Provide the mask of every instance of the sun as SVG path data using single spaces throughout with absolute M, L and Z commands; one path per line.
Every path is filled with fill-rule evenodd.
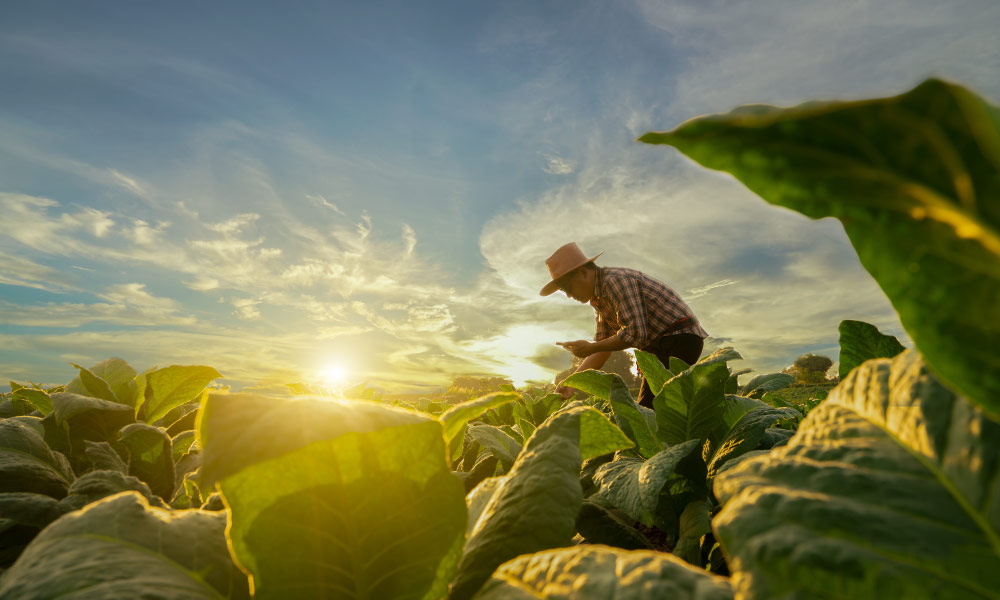
M 345 382 L 349 373 L 343 364 L 336 363 L 332 363 L 325 366 L 320 372 L 320 378 L 325 385 L 330 386 L 336 386 Z

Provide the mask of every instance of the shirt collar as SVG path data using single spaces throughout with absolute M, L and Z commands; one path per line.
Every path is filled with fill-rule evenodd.
M 590 303 L 590 304 L 596 307 L 601 300 L 601 295 L 603 291 L 604 276 L 605 278 L 604 268 L 598 266 L 597 271 L 594 292 L 594 296 Z

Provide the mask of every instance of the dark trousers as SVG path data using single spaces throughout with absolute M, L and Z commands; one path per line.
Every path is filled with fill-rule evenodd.
M 662 336 L 642 350 L 652 353 L 658 357 L 665 367 L 669 368 L 669 357 L 679 358 L 689 365 L 693 365 L 699 360 L 704 344 L 704 339 L 695 334 L 687 333 L 681 333 Z M 652 409 L 654 395 L 645 377 L 643 377 L 640 390 L 638 404 Z

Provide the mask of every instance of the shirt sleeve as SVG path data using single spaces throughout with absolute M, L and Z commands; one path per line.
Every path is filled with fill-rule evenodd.
M 649 335 L 649 329 L 645 307 L 643 299 L 641 282 L 637 278 L 627 277 L 606 280 L 607 293 L 617 310 L 618 320 L 623 326 L 617 333 L 620 339 L 630 344 L 631 347 L 640 348 L 646 345 Z

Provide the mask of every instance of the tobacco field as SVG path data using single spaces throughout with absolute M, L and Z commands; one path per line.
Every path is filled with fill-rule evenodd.
M 171 366 L 139 372 L 118 357 L 78 368 L 75 379 L 57 388 L 14 382 L 0 409 L 0 599 L 157 598 L 360 599 L 641 598 L 714 599 L 871 598 L 1000 599 L 1000 188 L 1000 110 L 958 85 L 930 79 L 902 96 L 864 101 L 813 103 L 786 109 L 755 105 L 689 121 L 671 132 L 645 134 L 641 143 L 672 146 L 706 168 L 729 172 L 764 200 L 815 218 L 839 218 L 862 263 L 891 301 L 916 347 L 907 349 L 868 323 L 847 319 L 840 324 L 840 384 L 825 398 L 796 409 L 768 393 L 789 384 L 787 374 L 762 374 L 739 386 L 739 349 L 723 348 L 692 366 L 636 351 L 637 362 L 656 394 L 653 411 L 639 406 L 618 375 L 586 370 L 566 380 L 583 397 L 568 403 L 549 388 L 507 389 L 455 405 L 429 400 L 412 405 L 382 401 L 369 389 L 347 399 L 307 395 L 286 399 L 209 387 L 222 374 L 208 366 Z

